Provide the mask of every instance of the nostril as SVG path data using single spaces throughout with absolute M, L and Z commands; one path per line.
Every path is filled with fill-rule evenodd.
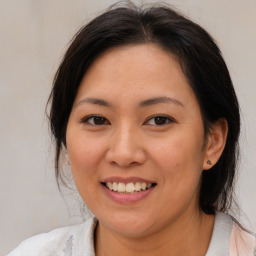
M 131 166 L 137 166 L 141 164 L 138 162 L 132 162 L 128 165 Z
M 134 167 L 140 165 L 140 163 L 138 162 L 134 162 L 136 161 L 131 162 L 127 159 L 128 160 L 124 159 L 119 159 L 115 161 L 114 160 L 110 162 L 111 165 L 125 167 Z

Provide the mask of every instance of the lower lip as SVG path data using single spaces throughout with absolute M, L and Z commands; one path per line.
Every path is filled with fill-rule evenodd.
M 137 202 L 145 198 L 154 190 L 155 186 L 152 187 L 146 190 L 138 192 L 132 194 L 118 193 L 111 190 L 106 187 L 105 185 L 101 184 L 101 186 L 103 189 L 103 190 L 108 197 L 114 201 L 118 203 L 127 204 L 129 204 Z

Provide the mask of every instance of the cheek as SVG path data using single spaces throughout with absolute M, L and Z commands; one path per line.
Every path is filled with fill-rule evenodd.
M 169 140 L 165 140 L 165 145 L 159 143 L 159 146 L 155 145 L 155 149 L 157 149 L 157 154 L 154 153 L 154 164 L 160 178 L 162 193 L 163 196 L 159 211 L 168 216 L 171 212 L 178 213 L 183 211 L 191 205 L 197 207 L 200 184 L 202 161 L 201 147 L 195 141 L 186 142 L 185 137 L 176 137 L 175 139 Z M 175 209 L 172 208 L 175 204 Z
M 200 143 L 200 140 L 194 139 L 189 138 L 183 135 L 180 136 L 176 136 L 173 138 L 164 138 L 164 140 L 158 140 L 152 143 L 151 150 L 151 154 L 152 158 L 156 159 L 159 163 L 166 164 L 168 163 L 172 165 L 178 167 L 187 164 L 202 162 L 201 161 L 203 157 L 202 143 Z
M 101 151 L 102 153 L 104 143 L 103 142 L 93 138 L 93 137 L 83 134 L 83 132 L 70 132 L 67 137 L 67 148 L 70 160 L 72 165 L 79 167 L 80 166 L 82 167 L 87 165 L 91 165 L 98 160 L 101 156 Z
M 83 131 L 70 131 L 67 134 L 67 148 L 71 165 L 71 169 L 72 173 L 76 186 L 82 197 L 90 191 L 90 193 L 95 190 L 94 184 L 97 184 L 98 180 L 98 170 L 103 158 L 104 152 L 104 141 L 95 139 L 91 136 L 86 135 Z
M 91 136 L 84 136 L 84 134 L 78 132 L 73 133 L 69 133 L 69 136 L 67 138 L 67 148 L 70 160 L 71 165 L 71 169 L 74 181 L 77 189 L 85 204 L 90 205 L 90 206 L 96 204 L 92 201 L 91 194 L 96 194 L 97 190 L 98 180 L 99 179 L 98 174 L 98 169 L 101 159 L 102 155 L 100 150 L 102 149 L 97 142 L 98 141 L 89 137 Z
M 194 184 L 198 184 L 200 177 L 203 165 L 204 153 L 202 149 L 203 141 L 202 136 L 192 136 L 189 132 L 185 132 L 181 131 L 180 133 L 176 133 L 176 135 L 167 137 L 163 140 L 156 140 L 152 145 L 151 157 L 154 162 L 156 167 L 164 177 L 166 182 L 171 182 L 174 187 L 187 187 L 190 183 L 190 188 Z

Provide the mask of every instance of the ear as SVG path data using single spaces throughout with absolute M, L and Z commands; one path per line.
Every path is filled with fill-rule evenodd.
M 225 146 L 228 132 L 228 125 L 226 119 L 222 118 L 221 118 L 213 124 L 208 135 L 207 136 L 207 142 L 205 150 L 205 156 L 204 158 L 203 169 L 206 170 L 210 169 L 213 165 L 215 165 L 221 156 Z

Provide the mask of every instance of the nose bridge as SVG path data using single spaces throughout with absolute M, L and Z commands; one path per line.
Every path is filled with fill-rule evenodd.
M 107 154 L 109 162 L 115 163 L 121 166 L 127 166 L 131 164 L 142 164 L 145 159 L 145 155 L 142 140 L 139 138 L 140 136 L 139 128 L 134 125 L 123 122 L 116 127 L 113 131 L 111 138 L 109 149 Z

